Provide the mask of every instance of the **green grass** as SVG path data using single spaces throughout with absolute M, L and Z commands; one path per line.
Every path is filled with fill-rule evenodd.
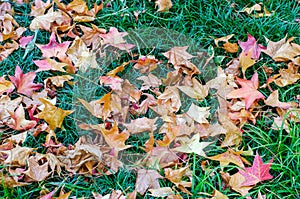
M 121 31 L 126 31 L 151 27 L 172 29 L 189 37 L 205 48 L 213 44 L 213 39 L 230 34 L 235 34 L 233 41 L 241 40 L 245 42 L 248 33 L 259 39 L 259 43 L 265 44 L 263 36 L 276 41 L 286 36 L 295 36 L 298 43 L 300 31 L 299 23 L 294 20 L 300 17 L 300 7 L 296 1 L 289 1 L 277 0 L 265 1 L 265 7 L 275 12 L 271 17 L 255 18 L 240 12 L 246 5 L 253 5 L 256 1 L 241 0 L 237 1 L 215 0 L 191 0 L 187 1 L 173 0 L 174 7 L 168 13 L 157 13 L 153 3 L 146 0 L 141 1 L 131 0 L 114 0 L 111 6 L 102 10 L 95 21 L 96 25 L 103 28 L 116 27 Z M 300 144 L 299 137 L 300 125 L 292 122 L 289 134 L 283 130 L 274 131 L 270 128 L 273 120 L 271 116 L 266 113 L 258 120 L 256 125 L 248 124 L 244 125 L 243 146 L 259 152 L 265 162 L 274 157 L 271 173 L 275 178 L 260 184 L 250 191 L 251 196 L 255 196 L 259 190 L 269 198 L 300 198 L 300 180 L 299 176 L 300 170 Z M 123 169 L 117 173 L 110 176 L 97 177 L 74 175 L 55 176 L 39 183 L 33 183 L 28 186 L 11 189 L 0 186 L 0 198 L 37 198 L 43 190 L 51 191 L 59 186 L 63 186 L 65 192 L 72 190 L 72 196 L 87 198 L 92 198 L 92 191 L 104 195 L 109 193 L 113 190 L 134 191 L 136 171 Z M 193 187 L 191 191 L 195 197 L 204 197 L 203 193 L 212 193 L 216 188 L 231 198 L 242 198 L 237 194 L 227 189 L 222 191 L 221 178 L 219 172 L 222 168 L 216 162 L 209 166 L 214 176 L 210 177 L 210 173 L 204 172 L 201 168 L 201 162 L 204 158 L 195 158 L 191 154 L 190 161 L 193 165 Z M 26 59 L 22 61 L 24 50 L 19 49 L 0 63 L 0 75 L 14 75 L 15 66 L 19 65 L 26 72 L 37 69 L 32 60 L 40 58 L 41 52 L 36 48 Z M 63 128 L 56 132 L 58 140 L 66 145 L 75 143 L 79 136 L 76 129 L 73 114 L 64 121 Z M 58 89 L 58 106 L 63 109 L 71 109 L 73 101 L 72 86 L 67 86 L 62 89 Z M 30 6 L 13 4 L 15 11 L 15 18 L 20 25 L 28 27 L 32 18 L 28 16 L 30 12 Z M 289 101 L 300 92 L 299 84 L 295 84 L 287 88 L 281 88 L 280 91 L 283 101 Z M 23 145 L 37 148 L 43 152 L 39 144 L 44 142 L 45 135 L 41 134 L 38 138 L 29 137 Z M 49 34 L 45 32 L 40 32 L 36 43 L 48 43 Z M 39 72 L 37 78 L 39 82 L 55 74 L 46 72 Z M 140 15 L 137 22 L 133 14 L 135 10 L 146 11 Z M 169 181 L 160 180 L 161 186 L 173 186 Z M 272 62 L 270 66 L 278 70 L 281 66 Z M 216 49 L 216 55 L 224 55 L 223 50 Z M 254 70 L 248 69 L 247 78 L 252 76 Z M 236 167 L 230 166 L 227 171 L 236 171 Z M 215 154 L 222 149 L 217 148 L 210 154 Z M 259 64 L 254 67 L 262 74 Z M 143 198 L 153 198 L 147 193 Z M 237 55 L 225 54 L 230 57 L 237 57 Z M 263 60 L 271 60 L 265 56 Z M 31 31 L 25 33 L 32 35 Z M 222 62 L 223 68 L 226 63 Z M 188 194 L 183 197 L 189 198 Z

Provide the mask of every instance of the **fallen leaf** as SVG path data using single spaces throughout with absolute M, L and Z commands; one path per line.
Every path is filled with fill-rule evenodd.
M 299 65 L 300 65 L 300 60 L 298 56 L 300 53 L 300 45 L 291 42 L 295 39 L 293 37 L 288 39 L 285 37 L 279 41 L 278 42 L 274 42 L 270 40 L 265 37 L 267 44 L 267 48 L 263 50 L 263 52 L 270 56 L 274 61 L 279 62 L 286 62 L 291 61 L 296 64 Z
M 238 52 L 238 47 L 237 43 L 232 43 L 228 42 L 223 45 L 223 49 L 227 52 L 232 53 L 234 53 Z
M 21 131 L 22 130 L 27 130 L 32 128 L 36 126 L 37 122 L 36 121 L 28 120 L 25 119 L 25 114 L 24 109 L 22 103 L 16 110 L 14 113 L 11 113 L 11 120 L 7 125 L 11 128 L 15 130 Z
M 55 32 L 53 31 L 51 34 L 50 39 L 48 44 L 44 45 L 40 44 L 36 44 L 36 45 L 42 52 L 44 57 L 49 58 L 53 57 L 56 58 L 61 59 L 59 60 L 64 60 L 67 55 L 66 54 L 66 53 L 71 42 L 72 41 L 68 41 L 61 43 L 57 43 L 56 40 Z
M 177 69 L 182 69 L 184 72 L 185 73 L 189 75 L 198 74 L 200 73 L 199 69 L 192 63 L 188 60 L 196 56 L 194 56 L 190 54 L 186 51 L 188 47 L 189 46 L 184 46 L 182 47 L 174 47 L 172 48 L 168 51 L 164 53 L 162 53 L 167 59 L 168 57 L 168 63 L 172 63 L 176 70 Z
M 64 67 L 68 64 L 64 63 L 62 63 L 58 62 L 53 59 L 47 58 L 48 59 L 40 60 L 33 60 L 34 64 L 35 64 L 39 67 L 36 71 L 36 72 L 45 71 L 51 70 L 54 71 L 66 72 L 63 67 Z
M 70 110 L 65 110 L 58 108 L 45 99 L 44 98 L 40 98 L 40 100 L 45 106 L 44 110 L 36 115 L 35 116 L 36 118 L 43 119 L 47 122 L 50 128 L 51 129 L 53 130 L 57 128 L 61 128 L 64 118 L 69 115 L 74 111 Z
M 273 159 L 270 160 L 269 163 L 265 164 L 263 163 L 262 158 L 258 155 L 260 154 L 256 153 L 252 167 L 248 167 L 243 170 L 240 169 L 239 172 L 241 175 L 245 177 L 245 181 L 242 184 L 242 186 L 251 186 L 263 181 L 268 180 L 273 178 L 273 176 L 269 174 L 270 167 L 273 161 Z
M 40 89 L 44 85 L 40 84 L 37 84 L 33 83 L 34 78 L 35 80 L 36 74 L 35 72 L 29 72 L 25 74 L 24 74 L 19 66 L 17 66 L 15 72 L 15 76 L 9 76 L 9 78 L 14 84 L 17 88 L 17 92 L 28 96 L 30 97 L 33 93 L 33 91 Z
M 125 142 L 129 137 L 130 136 L 128 132 L 122 132 L 120 133 L 116 122 L 115 122 L 111 129 L 107 130 L 104 126 L 100 125 L 102 126 L 99 125 L 99 129 L 103 136 L 106 142 L 110 147 L 114 148 L 116 152 L 132 147 L 131 145 L 126 145 Z
M 237 78 L 237 82 L 243 87 L 238 89 L 237 89 L 229 93 L 226 97 L 230 99 L 231 98 L 241 98 L 245 99 L 245 106 L 247 110 L 248 110 L 255 100 L 260 99 L 264 99 L 265 97 L 264 95 L 257 90 L 259 85 L 258 78 L 258 74 L 256 73 L 252 76 L 251 80 L 241 79 L 242 78 Z
M 155 131 L 157 127 L 157 125 L 155 124 L 158 118 L 150 119 L 146 117 L 141 117 L 143 118 L 138 118 L 134 120 L 131 120 L 130 123 L 124 124 L 124 125 L 129 133 L 134 134 L 150 131 L 151 132 Z
M 247 195 L 249 193 L 248 191 L 254 187 L 252 186 L 244 186 L 241 184 L 245 181 L 245 177 L 238 172 L 236 173 L 230 177 L 229 184 L 229 185 L 233 190 L 238 192 L 243 196 Z
M 18 145 L 16 147 L 10 150 L 4 151 L 0 151 L 8 156 L 7 157 L 4 162 L 4 164 L 14 165 L 19 166 L 26 166 L 26 163 L 31 153 L 33 152 L 34 148 L 24 147 L 22 147 Z
M 63 86 L 65 82 L 70 83 L 70 82 L 68 81 L 73 79 L 73 77 L 69 75 L 64 75 L 60 76 L 57 76 L 49 77 L 44 80 L 45 85 L 47 85 L 48 81 L 49 82 L 57 87 L 63 87 Z
M 254 59 L 251 58 L 252 54 L 252 49 L 246 54 L 243 50 L 243 53 L 242 51 L 239 57 L 240 64 L 242 68 L 242 72 L 245 78 L 245 73 L 248 68 L 252 66 L 256 63 Z
M 269 95 L 269 97 L 265 100 L 265 104 L 269 106 L 282 108 L 284 109 L 288 109 L 293 107 L 297 107 L 298 105 L 298 103 L 296 102 L 280 102 L 278 98 L 279 98 L 279 91 L 277 90 L 273 92 Z
M 234 36 L 234 34 L 230 34 L 232 35 L 229 35 L 222 37 L 214 39 L 214 43 L 215 43 L 218 48 L 219 46 L 219 42 L 223 42 L 228 43 L 230 39 Z
M 172 6 L 173 5 L 171 0 L 157 0 L 155 3 L 155 7 L 158 6 L 158 10 L 156 11 L 160 12 L 164 12 L 169 10 Z
M 6 93 L 8 95 L 13 91 L 15 87 L 13 83 L 12 82 L 7 80 L 3 77 L 0 77 L 0 95 L 3 95 L 1 94 Z
M 169 187 L 163 187 L 161 188 L 153 189 L 149 189 L 150 193 L 151 191 L 150 195 L 154 197 L 164 197 L 174 194 L 173 190 Z
M 200 142 L 200 136 L 197 132 L 192 138 L 185 137 L 181 137 L 177 139 L 180 143 L 180 146 L 173 149 L 175 151 L 186 153 L 194 153 L 201 156 L 206 157 L 207 157 L 204 151 L 204 147 L 205 148 L 211 144 L 213 143 L 211 142 Z
M 255 38 L 251 35 L 248 32 L 248 38 L 246 42 L 242 42 L 240 41 L 238 42 L 243 51 L 247 54 L 250 50 L 252 53 L 251 58 L 255 60 L 258 60 L 260 56 L 260 54 L 263 50 L 268 49 L 260 44 L 257 44 L 257 42 Z
M 153 170 L 151 170 L 139 169 L 138 172 L 136 180 L 135 189 L 139 194 L 144 195 L 149 188 L 153 189 L 157 189 L 160 188 L 159 182 L 158 179 L 162 179 L 163 178 L 157 171 Z
M 192 182 L 184 181 L 181 179 L 185 176 L 189 176 L 189 166 L 187 166 L 182 168 L 173 170 L 174 169 L 169 168 L 165 168 L 164 170 L 165 174 L 165 178 L 167 179 L 171 182 L 175 184 L 179 189 L 185 193 L 191 194 L 186 188 L 188 187 L 192 187 Z
M 229 148 L 225 153 L 224 153 L 209 157 L 206 157 L 212 160 L 215 160 L 220 162 L 220 166 L 224 167 L 232 163 L 242 168 L 244 168 L 244 163 L 250 164 L 246 159 L 240 156 L 241 155 L 243 151 L 237 151 L 237 152 Z
M 197 106 L 193 103 L 192 103 L 189 109 L 186 114 L 190 117 L 197 122 L 201 124 L 209 124 L 209 123 L 206 118 L 208 118 L 210 114 L 209 111 L 210 107 L 201 107 Z
M 219 191 L 218 190 L 214 190 L 212 197 L 213 196 L 211 199 L 230 199 L 228 197 Z
M 25 177 L 29 177 L 29 179 L 24 178 L 26 182 L 30 182 L 35 181 L 39 182 L 46 179 L 50 174 L 48 171 L 48 162 L 45 163 L 41 165 L 37 162 L 39 161 L 36 157 L 32 156 L 33 157 L 29 157 L 27 161 L 28 163 L 28 169 L 23 173 L 27 176 Z
M 203 100 L 208 94 L 208 92 L 209 88 L 205 85 L 200 84 L 200 83 L 196 78 L 192 78 L 192 81 L 193 85 L 191 86 L 178 86 L 179 91 L 180 90 L 187 95 L 192 98 L 199 100 Z

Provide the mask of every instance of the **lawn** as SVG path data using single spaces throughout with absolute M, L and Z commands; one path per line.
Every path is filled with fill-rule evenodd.
M 1 24 L 0 73 L 1 114 L 0 133 L 0 173 L 1 179 L 0 198 L 207 198 L 300 198 L 300 138 L 300 109 L 299 62 L 300 48 L 300 4 L 296 1 L 193 0 L 185 1 L 173 0 L 165 10 L 163 4 L 171 1 L 97 0 L 25 1 L 2 1 L 0 5 Z

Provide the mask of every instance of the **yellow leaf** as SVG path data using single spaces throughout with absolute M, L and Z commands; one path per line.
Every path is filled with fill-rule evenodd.
M 74 112 L 71 110 L 65 110 L 58 108 L 45 99 L 44 98 L 40 98 L 40 100 L 45 106 L 44 110 L 36 115 L 35 117 L 39 118 L 40 119 L 44 119 L 48 124 L 50 129 L 54 130 L 56 128 L 61 128 L 64 118 Z

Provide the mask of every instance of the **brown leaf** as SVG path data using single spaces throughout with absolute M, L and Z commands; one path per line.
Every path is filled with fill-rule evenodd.
M 219 46 L 219 42 L 221 41 L 222 42 L 229 43 L 229 41 L 234 35 L 235 34 L 230 34 L 232 35 L 229 35 L 222 37 L 214 39 L 214 43 L 215 43 L 218 48 Z
M 135 189 L 139 194 L 144 195 L 149 188 L 156 189 L 160 188 L 160 186 L 158 180 L 163 178 L 157 171 L 153 170 L 151 170 L 139 169 L 138 172 L 137 176 L 136 181 Z
M 245 180 L 245 177 L 238 172 L 237 173 L 231 176 L 229 183 L 230 186 L 233 190 L 238 192 L 243 196 L 249 193 L 247 192 L 254 187 L 252 186 L 242 186 L 242 184 Z
M 144 132 L 150 131 L 151 132 L 155 131 L 157 127 L 157 125 L 155 124 L 158 118 L 151 119 L 144 117 L 142 118 L 138 118 L 134 120 L 131 120 L 131 122 L 127 124 L 124 124 L 124 125 L 127 129 L 129 133 L 134 134 Z
M 192 187 L 192 182 L 184 181 L 182 180 L 183 176 L 189 176 L 189 166 L 183 168 L 172 170 L 174 169 L 168 168 L 164 169 L 166 179 L 167 179 L 176 185 L 179 189 L 185 193 L 192 194 L 185 188 L 188 187 Z
M 200 83 L 196 78 L 192 78 L 192 81 L 193 85 L 191 86 L 178 86 L 178 89 L 182 91 L 184 93 L 190 97 L 195 99 L 200 100 L 204 99 L 208 94 L 208 92 L 209 88 L 205 85 L 200 84 Z
M 164 197 L 174 194 L 173 190 L 169 187 L 163 187 L 161 188 L 153 189 L 149 189 L 150 193 L 151 191 L 150 195 L 154 197 Z
M 0 77 L 0 95 L 3 95 L 1 94 L 6 93 L 7 95 L 11 93 L 14 89 L 15 88 L 14 84 L 10 81 L 6 80 L 4 77 Z
M 68 81 L 73 79 L 73 77 L 69 75 L 63 75 L 61 76 L 57 76 L 49 77 L 44 80 L 45 85 L 47 85 L 48 82 L 50 82 L 57 87 L 63 87 L 63 86 L 65 82 L 70 83 L 70 82 Z
M 230 199 L 228 197 L 217 190 L 214 190 L 213 195 L 214 196 L 210 199 Z
M 296 64 L 299 65 L 300 65 L 300 61 L 297 57 L 300 53 L 300 45 L 296 44 L 297 43 L 292 43 L 293 37 L 286 40 L 286 37 L 281 40 L 277 42 L 270 41 L 270 40 L 265 37 L 267 44 L 268 42 L 267 49 L 262 51 L 271 57 L 277 62 L 286 62 L 291 61 Z
M 168 57 L 168 63 L 172 63 L 176 70 L 177 69 L 182 69 L 184 72 L 185 73 L 189 75 L 198 74 L 200 73 L 199 69 L 193 64 L 189 61 L 191 58 L 195 57 L 187 52 L 186 49 L 187 51 L 188 46 L 184 46 L 182 47 L 174 47 L 172 48 L 168 51 L 164 53 L 162 53 L 167 59 Z
M 165 107 L 170 113 L 177 112 L 181 106 L 181 102 L 179 93 L 177 87 L 173 86 L 168 86 L 163 93 L 157 97 L 158 101 L 157 100 L 158 104 L 161 104 L 165 106 Z
M 265 100 L 265 104 L 269 106 L 282 108 L 284 109 L 288 109 L 293 107 L 297 107 L 298 105 L 298 103 L 296 102 L 280 102 L 278 98 L 279 98 L 279 91 L 277 90 L 273 92 L 272 92 L 269 97 Z
M 26 166 L 26 162 L 28 159 L 31 153 L 33 152 L 34 148 L 22 147 L 18 145 L 16 147 L 10 150 L 6 151 L 0 151 L 3 153 L 7 155 L 7 157 L 5 161 L 4 162 L 5 164 L 21 166 Z
M 33 156 L 31 157 L 29 157 L 28 161 L 27 159 L 28 165 L 28 169 L 23 173 L 26 175 L 25 180 L 26 182 L 30 182 L 35 181 L 39 182 L 46 179 L 50 174 L 48 171 L 48 162 L 45 163 L 41 165 L 37 162 L 40 160 Z M 26 177 L 29 177 L 27 180 Z
M 237 44 L 238 43 L 233 43 L 227 42 L 223 45 L 223 49 L 227 52 L 231 53 L 235 53 L 238 52 L 238 48 L 239 48 Z
M 186 114 L 190 117 L 197 122 L 201 124 L 207 124 L 209 123 L 206 118 L 208 118 L 210 114 L 209 111 L 210 107 L 202 107 L 196 106 L 196 105 L 192 103 L 192 104 Z

